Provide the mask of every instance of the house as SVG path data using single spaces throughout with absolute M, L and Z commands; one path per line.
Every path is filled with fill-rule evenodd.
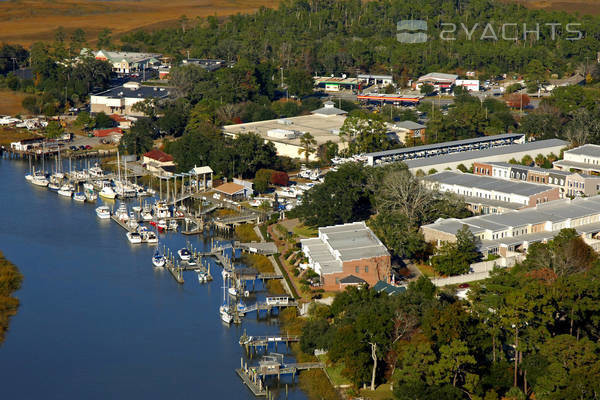
M 566 176 L 565 187 L 565 194 L 570 197 L 579 196 L 594 196 L 600 193 L 600 176 L 577 173 L 573 173 Z
M 252 190 L 245 186 L 234 182 L 228 182 L 214 188 L 215 191 L 226 198 L 232 200 L 241 200 L 249 197 L 253 192 Z
M 373 286 L 380 281 L 389 282 L 391 273 L 391 257 L 387 249 L 364 222 L 351 223 L 318 228 L 318 238 L 301 239 L 302 250 L 308 259 L 309 266 L 320 276 L 322 285 L 325 290 L 340 291 L 350 285 L 360 286 L 366 284 Z
M 110 89 L 90 96 L 91 113 L 96 113 L 103 112 L 107 114 L 112 114 L 134 116 L 145 116 L 142 112 L 133 110 L 133 106 L 138 103 L 150 99 L 158 100 L 167 98 L 169 94 L 168 88 L 155 86 L 149 86 L 141 85 L 136 82 L 126 82 L 123 86 L 115 87 Z
M 141 71 L 145 69 L 151 68 L 159 65 L 160 63 L 159 59 L 161 56 L 160 54 L 150 53 L 126 52 L 117 52 L 104 50 L 100 50 L 94 54 L 95 59 L 107 61 L 112 65 L 113 72 L 127 74 Z M 90 51 L 86 49 L 82 49 L 82 51 L 88 52 Z
M 113 143 L 119 143 L 121 139 L 123 134 L 123 130 L 117 126 L 112 128 L 102 129 L 97 129 L 93 130 L 93 136 L 101 138 L 108 140 Z
M 426 126 L 416 122 L 410 121 L 404 121 L 394 124 L 388 124 L 388 126 L 400 142 L 406 144 L 413 144 L 417 142 L 425 142 Z
M 136 119 L 134 118 L 128 118 L 124 116 L 116 114 L 112 114 L 108 116 L 117 124 L 119 128 L 124 129 L 130 129 L 132 124 Z
M 171 172 L 174 170 L 175 164 L 174 160 L 172 156 L 157 149 L 153 149 L 142 156 L 142 161 L 144 166 L 148 171 L 159 174 L 164 175 L 169 175 L 164 172 Z

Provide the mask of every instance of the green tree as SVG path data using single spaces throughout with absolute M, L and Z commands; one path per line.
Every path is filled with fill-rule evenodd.
M 260 193 L 264 193 L 268 191 L 270 182 L 271 176 L 274 171 L 270 169 L 259 169 L 256 173 L 254 180 L 254 189 Z
M 422 85 L 421 84 L 420 92 L 425 95 L 428 96 L 434 93 L 435 91 L 435 89 L 433 85 L 426 83 Z
M 444 275 L 450 275 L 448 276 L 463 274 L 469 272 L 470 264 L 476 260 L 479 256 L 477 248 L 477 240 L 468 228 L 465 224 L 456 234 L 457 243 L 444 242 L 435 255 L 431 258 L 432 265 L 436 271 Z
M 155 128 L 150 120 L 146 118 L 141 118 L 130 128 L 129 132 L 125 132 L 122 136 L 120 146 L 129 154 L 140 155 L 147 152 L 153 148 L 153 138 L 155 135 Z
M 300 137 L 300 141 L 301 147 L 298 151 L 299 156 L 300 155 L 304 154 L 306 164 L 308 164 L 310 155 L 315 152 L 315 145 L 318 143 L 310 133 L 306 132 Z
M 49 138 L 57 138 L 61 137 L 64 133 L 64 129 L 60 123 L 56 121 L 49 121 L 48 124 L 45 129 L 46 135 Z
M 102 129 L 109 128 L 115 126 L 115 121 L 108 116 L 108 115 L 103 112 L 100 112 L 95 115 L 94 120 L 94 127 L 98 129 Z
M 289 93 L 291 95 L 295 95 L 299 97 L 303 97 L 308 95 L 312 93 L 314 84 L 313 79 L 310 73 L 306 70 L 298 68 L 291 68 L 288 72 L 285 80 L 287 84 Z

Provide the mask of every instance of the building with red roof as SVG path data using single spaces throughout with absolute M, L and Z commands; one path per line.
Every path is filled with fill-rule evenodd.
M 174 169 L 175 165 L 174 158 L 170 155 L 160 150 L 156 149 L 153 149 L 148 152 L 144 154 L 142 160 L 144 165 L 149 171 L 161 174 L 167 175 L 171 175 Z

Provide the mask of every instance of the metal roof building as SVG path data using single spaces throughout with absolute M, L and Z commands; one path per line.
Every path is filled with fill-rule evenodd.
M 563 228 L 573 228 L 588 239 L 600 232 L 600 196 L 593 197 L 559 200 L 523 210 L 509 212 L 499 215 L 492 215 L 478 216 L 462 219 L 444 219 L 421 227 L 427 241 L 441 243 L 442 241 L 455 240 L 456 232 L 466 225 L 473 234 L 481 240 L 480 249 L 485 253 L 489 252 L 496 253 L 502 248 L 511 251 L 519 249 L 526 249 L 530 243 L 544 241 L 552 238 Z
M 447 142 L 390 150 L 371 153 L 366 154 L 368 165 L 375 166 L 394 162 L 425 158 L 446 154 L 464 152 L 472 150 L 478 150 L 501 146 L 505 146 L 517 143 L 524 143 L 524 135 L 517 133 L 507 133 L 498 135 L 459 140 Z
M 420 170 L 426 173 L 432 169 L 440 170 L 457 168 L 461 163 L 468 168 L 471 164 L 477 161 L 485 162 L 496 161 L 507 161 L 513 158 L 520 159 L 526 155 L 534 155 L 541 154 L 546 156 L 552 153 L 558 154 L 563 148 L 567 146 L 567 142 L 557 139 L 549 139 L 519 144 L 500 145 L 497 147 L 490 145 L 479 150 L 474 150 L 460 151 L 453 153 L 408 160 L 404 161 L 411 172 L 415 173 Z

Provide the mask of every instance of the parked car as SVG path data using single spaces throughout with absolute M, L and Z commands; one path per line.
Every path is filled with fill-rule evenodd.
M 79 148 L 80 150 L 84 150 L 87 148 L 83 145 L 80 145 Z
M 92 146 L 90 145 L 85 145 L 85 149 L 90 150 L 88 149 L 92 149 Z
M 71 149 L 69 150 L 75 151 L 79 150 L 78 149 L 76 146 L 72 145 L 68 147 Z

